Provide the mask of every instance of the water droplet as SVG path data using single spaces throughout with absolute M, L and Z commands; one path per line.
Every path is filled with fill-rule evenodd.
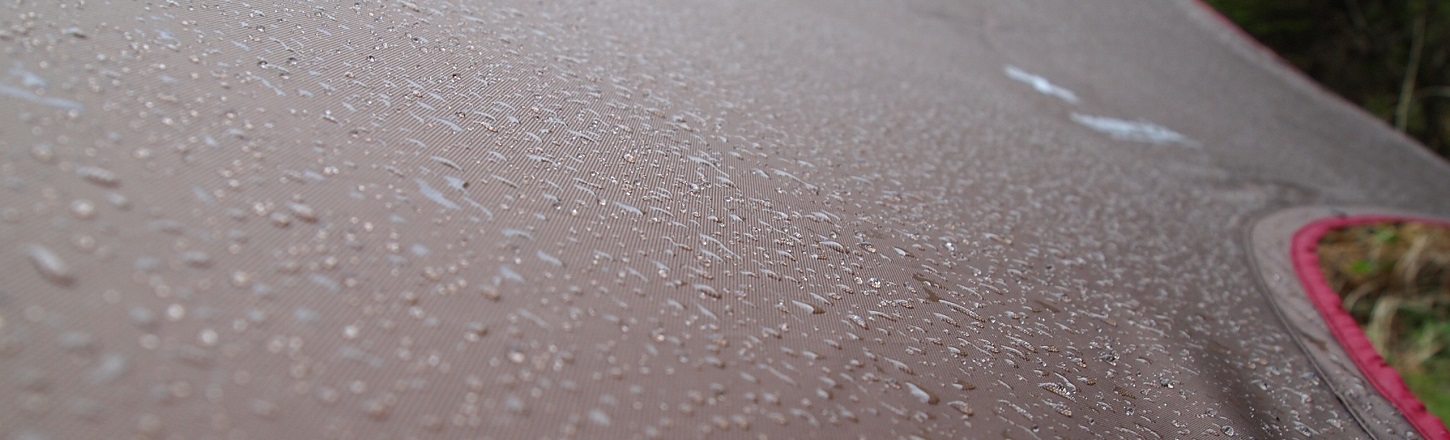
M 925 390 L 919 386 L 911 382 L 903 382 L 912 396 L 922 403 L 934 405 L 939 402 L 939 398 L 935 395 Z
M 948 402 L 948 406 L 958 410 L 960 412 L 965 415 L 970 416 L 974 414 L 973 410 L 966 402 L 960 401 L 952 401 Z
M 515 395 L 511 394 L 505 397 L 505 409 L 516 414 L 524 414 L 527 412 L 527 408 L 523 400 Z
M 185 317 L 186 313 L 185 307 L 179 304 L 172 304 L 167 307 L 166 313 L 167 317 L 172 321 L 178 321 Z
M 117 175 L 112 171 L 103 168 L 92 166 L 80 166 L 75 169 L 76 173 L 85 180 L 97 185 L 107 187 L 114 187 L 119 185 L 119 181 Z
M 33 145 L 30 151 L 33 158 L 37 161 L 43 163 L 50 163 L 54 160 L 55 156 L 54 150 L 50 145 L 44 144 Z
M 93 202 L 83 199 L 79 199 L 72 202 L 70 206 L 72 214 L 79 219 L 88 220 L 94 218 L 96 213 L 96 208 Z
M 801 310 L 810 314 L 822 314 L 826 311 L 822 308 L 813 304 L 807 303 L 801 301 L 791 300 L 792 303 Z
M 604 412 L 598 409 L 594 409 L 589 412 L 589 418 L 591 422 L 601 426 L 610 426 L 612 422 L 610 417 Z
M 29 244 L 22 247 L 23 251 L 43 278 L 57 285 L 66 286 L 72 284 L 75 280 L 72 270 L 59 256 L 49 249 L 41 245 L 35 244 Z
M 183 263 L 189 266 L 197 268 L 205 268 L 211 266 L 211 258 L 207 253 L 200 251 L 187 251 L 180 254 L 180 258 Z
M 632 214 L 637 215 L 643 215 L 643 212 L 639 208 L 617 201 L 611 202 L 616 206 Z
M 125 356 L 118 354 L 111 354 L 102 358 L 100 362 L 87 376 L 87 380 L 90 384 L 97 385 L 101 385 L 110 383 L 125 374 L 128 368 L 128 361 Z
M 249 273 L 241 270 L 233 270 L 229 277 L 230 282 L 234 287 L 243 288 L 250 286 L 252 282 L 252 278 Z
M 696 291 L 703 295 L 714 299 L 718 299 L 722 298 L 722 296 L 717 289 L 712 286 L 705 284 L 694 284 L 693 286 Z
M 368 399 L 362 403 L 362 409 L 367 416 L 378 421 L 386 420 L 391 410 L 390 406 L 381 400 L 374 398 L 376 399 Z
M 115 192 L 111 192 L 106 195 L 106 200 L 118 209 L 127 210 L 131 207 L 130 200 L 125 195 Z
M 297 218 L 309 223 L 313 223 L 319 220 L 313 208 L 305 204 L 294 202 L 289 202 L 287 205 L 292 215 Z
M 215 330 L 208 328 L 201 331 L 198 336 L 198 339 L 203 346 L 215 346 L 219 340 L 219 335 Z
M 843 245 L 837 242 L 828 240 L 819 242 L 822 246 L 840 253 L 849 253 L 848 249 Z
M 156 322 L 155 314 L 150 310 L 141 306 L 136 306 L 131 308 L 128 314 L 134 324 L 144 329 L 151 328 Z

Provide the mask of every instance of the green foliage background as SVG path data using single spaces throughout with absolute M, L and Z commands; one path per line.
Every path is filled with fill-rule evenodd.
M 1450 0 L 1206 0 L 1214 7 L 1286 60 L 1329 88 L 1417 139 L 1441 156 L 1450 157 Z

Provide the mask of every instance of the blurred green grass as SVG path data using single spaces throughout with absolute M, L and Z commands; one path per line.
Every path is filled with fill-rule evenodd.
M 1413 393 L 1441 420 L 1450 420 L 1450 228 L 1412 222 L 1375 224 L 1351 227 L 1331 231 L 1321 239 L 1318 249 L 1321 268 L 1330 284 L 1342 296 L 1345 309 L 1354 317 L 1381 355 L 1402 377 Z

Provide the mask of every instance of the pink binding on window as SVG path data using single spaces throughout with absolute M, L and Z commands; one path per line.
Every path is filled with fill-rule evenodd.
M 1413 395 L 1396 371 L 1386 363 L 1349 313 L 1343 308 L 1340 296 L 1330 287 L 1319 267 L 1317 244 L 1324 234 L 1337 228 L 1372 223 L 1397 222 L 1415 222 L 1450 227 L 1450 223 L 1432 220 L 1385 216 L 1362 216 L 1321 219 L 1304 226 L 1295 233 L 1292 243 L 1291 258 L 1296 272 L 1309 297 L 1321 314 L 1331 331 L 1361 371 L 1378 391 L 1395 405 L 1423 437 L 1430 439 L 1450 439 L 1450 432 L 1438 418 L 1429 412 L 1422 402 Z

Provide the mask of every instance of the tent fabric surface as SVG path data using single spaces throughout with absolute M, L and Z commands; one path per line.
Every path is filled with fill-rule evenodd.
M 0 266 L 0 438 L 874 438 L 1416 438 L 1404 419 L 1364 420 L 1285 321 L 1254 257 L 1262 241 L 1249 231 L 1269 213 L 1306 205 L 1369 205 L 1450 217 L 1450 167 L 1389 128 L 1297 76 L 1194 1 L 1105 0 L 1096 2 L 798 1 L 496 3 L 478 0 L 258 2 L 10 2 L 0 21 Z

